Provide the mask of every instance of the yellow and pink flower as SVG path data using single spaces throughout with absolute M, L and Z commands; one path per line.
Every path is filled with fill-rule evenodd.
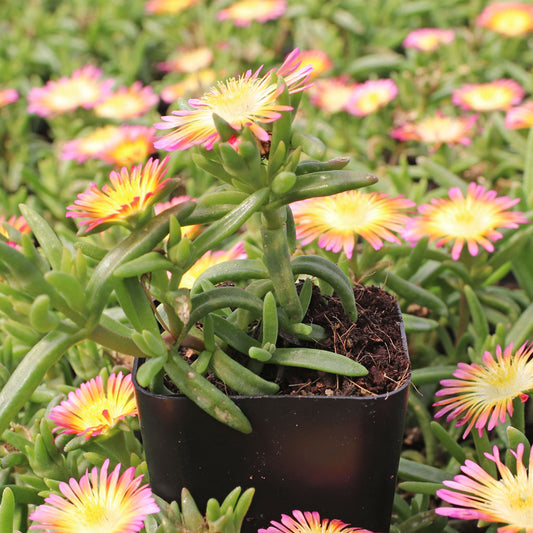
M 110 163 L 118 167 L 125 166 L 129 166 L 140 163 L 145 162 L 149 156 L 155 152 L 154 141 L 156 132 L 155 128 L 151 127 L 135 125 L 124 125 L 120 127 L 120 136 L 97 156 L 104 162 Z
M 159 99 L 150 86 L 143 87 L 141 82 L 135 82 L 129 87 L 121 87 L 107 97 L 95 107 L 94 111 L 97 116 L 119 120 L 129 120 L 143 115 L 158 104 Z
M 244 27 L 248 26 L 254 21 L 262 23 L 279 18 L 285 13 L 287 6 L 286 0 L 238 0 L 224 9 L 220 10 L 217 14 L 217 19 L 220 21 L 231 20 L 237 27 Z
M 81 163 L 89 159 L 96 159 L 100 158 L 100 154 L 104 153 L 111 146 L 113 146 L 122 139 L 121 126 L 106 125 L 95 129 L 90 133 L 84 136 L 67 142 L 62 146 L 61 157 L 64 160 L 74 160 Z
M 474 132 L 474 126 L 477 119 L 477 115 L 472 115 L 468 116 L 464 115 L 456 118 L 448 116 L 440 111 L 436 111 L 434 115 L 426 117 L 418 121 L 410 122 L 406 122 L 396 127 L 391 133 L 391 137 L 401 141 L 418 141 L 432 145 L 432 151 L 437 150 L 442 144 L 446 144 L 450 145 L 456 143 L 464 145 L 468 145 L 472 142 L 470 137 Z
M 335 113 L 344 110 L 356 86 L 355 82 L 350 80 L 345 76 L 331 78 L 324 78 L 316 80 L 313 85 L 309 88 L 309 97 L 311 103 L 320 109 L 329 113 Z
M 130 174 L 127 168 L 123 167 L 120 172 L 112 171 L 110 175 L 110 185 L 105 184 L 100 191 L 95 183 L 91 183 L 88 190 L 79 194 L 73 205 L 68 206 L 66 216 L 72 218 L 83 218 L 79 225 L 86 225 L 88 232 L 102 225 L 102 230 L 110 224 L 116 224 L 129 225 L 130 220 L 146 213 L 160 198 L 166 191 L 166 186 L 170 179 L 163 179 L 167 171 L 165 167 L 169 157 L 161 161 L 150 159 L 144 166 L 140 164 L 132 169 Z
M 156 503 L 149 485 L 141 485 L 143 475 L 135 477 L 135 468 L 129 467 L 120 475 L 121 463 L 117 464 L 111 473 L 108 473 L 110 462 L 107 458 L 100 469 L 95 467 L 85 473 L 79 481 L 71 477 L 68 483 L 59 482 L 60 495 L 51 493 L 45 500 L 30 516 L 32 523 L 30 529 L 34 531 L 47 532 L 76 533 L 82 531 L 86 533 L 136 533 L 140 532 L 148 515 L 161 511 Z
M 102 376 L 98 376 L 82 384 L 74 391 L 69 392 L 67 399 L 63 401 L 51 410 L 48 416 L 57 424 L 55 431 L 63 430 L 66 434 L 84 435 L 86 439 L 105 433 L 115 426 L 117 422 L 128 416 L 134 416 L 138 414 L 131 374 L 125 376 L 120 372 L 116 374 L 111 374 L 104 387 Z
M 28 96 L 29 105 L 27 109 L 29 113 L 35 113 L 43 117 L 51 117 L 75 110 L 81 107 L 89 109 L 94 107 L 110 95 L 114 80 L 110 79 L 101 79 L 102 71 L 92 65 L 88 65 L 74 71 L 70 77 L 63 77 L 54 81 L 48 81 L 44 87 L 36 87 L 31 89 Z
M 533 344 L 524 343 L 515 353 L 512 343 L 502 351 L 501 346 L 497 345 L 495 356 L 490 351 L 485 351 L 481 364 L 473 363 L 459 363 L 453 378 L 440 381 L 442 388 L 436 393 L 436 397 L 447 397 L 436 402 L 434 406 L 439 408 L 434 417 L 446 416 L 447 422 L 456 418 L 458 427 L 467 425 L 462 437 L 465 438 L 473 428 L 477 429 L 480 437 L 485 429 L 490 431 L 498 424 L 504 424 L 508 413 L 511 417 L 513 413 L 513 399 L 519 397 L 523 403 L 529 398 L 527 392 L 533 388 Z
M 465 110 L 484 111 L 507 110 L 512 106 L 520 103 L 524 97 L 525 93 L 524 89 L 515 81 L 511 79 L 501 79 L 495 81 L 477 84 L 466 84 L 452 92 L 452 104 L 459 106 Z
M 280 522 L 272 520 L 269 527 L 259 529 L 257 533 L 372 533 L 371 531 L 355 527 L 345 523 L 338 519 L 321 519 L 320 515 L 317 511 L 311 512 L 302 512 L 294 509 L 291 516 L 282 513 Z
M 311 68 L 309 80 L 313 80 L 325 73 L 333 68 L 333 62 L 324 51 L 318 49 L 314 50 L 304 50 L 300 51 L 300 68 L 310 66 Z
M 0 235 L 6 239 L 7 244 L 15 248 L 19 248 L 19 245 L 10 239 L 9 232 L 4 226 L 6 224 L 16 230 L 22 234 L 26 234 L 31 233 L 31 229 L 23 216 L 18 216 L 14 215 L 6 220 L 4 215 L 0 215 Z
M 191 289 L 193 286 L 197 278 L 208 268 L 219 263 L 236 259 L 245 259 L 247 256 L 244 250 L 244 246 L 242 242 L 238 242 L 229 250 L 208 251 L 188 270 L 183 275 L 180 282 L 179 287 Z
M 437 514 L 461 520 L 479 520 L 483 522 L 505 524 L 497 528 L 497 533 L 531 533 L 533 529 L 533 453 L 529 454 L 527 469 L 524 463 L 525 455 L 524 443 L 518 443 L 516 450 L 510 450 L 516 461 L 516 469 L 511 470 L 501 459 L 498 447 L 494 445 L 492 454 L 485 452 L 485 457 L 495 464 L 499 475 L 499 480 L 495 478 L 475 462 L 467 459 L 461 467 L 462 474 L 456 475 L 453 480 L 446 480 L 442 482 L 447 488 L 437 490 L 436 495 L 447 503 L 454 505 L 454 507 L 440 507 L 434 510 Z
M 390 79 L 380 79 L 376 80 L 369 80 L 355 87 L 345 107 L 346 111 L 353 115 L 361 117 L 366 116 L 375 112 L 391 102 L 398 95 L 398 88 L 394 81 Z
M 455 34 L 453 30 L 438 28 L 420 28 L 410 32 L 404 40 L 403 45 L 404 48 L 412 48 L 424 52 L 431 52 L 437 50 L 442 44 L 449 44 L 453 42 L 455 37 Z
M 19 96 L 18 92 L 15 89 L 10 88 L 6 89 L 0 90 L 0 108 L 5 106 L 18 100 Z
M 158 64 L 159 69 L 165 72 L 190 73 L 196 72 L 205 69 L 213 62 L 214 56 L 213 51 L 207 47 L 199 47 L 192 49 L 179 49 L 177 56 L 172 58 L 167 61 Z
M 249 70 L 238 78 L 231 78 L 213 87 L 199 99 L 189 99 L 189 105 L 194 109 L 173 111 L 171 116 L 161 116 L 163 122 L 155 124 L 155 128 L 164 130 L 169 129 L 173 131 L 159 138 L 154 144 L 156 148 L 170 151 L 187 149 L 195 145 L 202 145 L 209 149 L 220 139 L 213 117 L 215 113 L 224 120 L 237 132 L 248 126 L 259 141 L 265 142 L 269 140 L 269 134 L 262 124 L 267 124 L 279 119 L 282 112 L 292 110 L 291 106 L 278 104 L 277 99 L 284 89 L 284 85 L 277 83 L 272 75 L 273 71 L 283 79 L 290 94 L 307 88 L 306 82 L 312 67 L 300 67 L 301 62 L 298 48 L 290 53 L 277 71 L 272 70 L 263 77 L 259 77 L 260 68 L 254 72 Z
M 159 15 L 165 14 L 174 15 L 179 13 L 197 4 L 199 0 L 147 0 L 145 4 L 145 10 L 147 13 Z
M 374 249 L 379 250 L 383 245 L 383 241 L 394 243 L 400 243 L 398 237 L 392 233 L 402 231 L 409 217 L 401 211 L 415 206 L 413 201 L 400 197 L 390 198 L 387 194 L 378 192 L 366 193 L 355 190 L 351 190 L 330 196 L 311 198 L 292 203 L 290 207 L 294 217 L 297 237 L 304 246 L 317 239 L 320 247 L 337 253 L 343 251 L 348 258 L 352 257 L 357 235 L 367 240 Z
M 507 112 L 505 119 L 505 126 L 510 129 L 515 129 L 530 128 L 533 124 L 533 101 L 529 101 L 524 104 L 510 108 Z
M 506 37 L 516 37 L 523 36 L 533 31 L 533 5 L 528 3 L 514 2 L 495 2 L 485 7 L 475 22 L 480 26 L 487 28 Z
M 522 212 L 508 210 L 521 200 L 504 196 L 498 197 L 495 190 L 487 190 L 482 186 L 473 182 L 469 185 L 466 198 L 458 187 L 454 187 L 449 190 L 449 199 L 441 198 L 433 198 L 429 204 L 424 204 L 418 207 L 419 215 L 410 219 L 403 234 L 404 238 L 409 241 L 417 241 L 424 237 L 429 236 L 431 241 L 435 241 L 438 248 L 452 242 L 451 259 L 458 260 L 466 243 L 469 254 L 476 256 L 479 252 L 480 246 L 489 252 L 495 251 L 493 243 L 504 236 L 495 228 L 517 228 L 519 224 L 529 223 Z

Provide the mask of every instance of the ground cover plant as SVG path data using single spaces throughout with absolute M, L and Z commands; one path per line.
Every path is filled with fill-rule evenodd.
M 12 251 L 30 260 L 73 310 L 83 308 L 86 283 L 104 251 L 122 241 L 132 221 L 200 197 L 217 185 L 206 156 L 227 130 L 227 119 L 208 132 L 196 124 L 185 135 L 171 138 L 167 125 L 179 130 L 187 113 L 206 105 L 205 92 L 219 81 L 263 76 L 271 70 L 287 75 L 280 66 L 297 49 L 298 69 L 310 67 L 294 124 L 305 159 L 329 162 L 330 167 L 377 176 L 378 180 L 365 188 L 291 203 L 299 254 L 318 254 L 336 263 L 354 282 L 381 286 L 397 296 L 405 319 L 413 377 L 392 527 L 393 532 L 533 531 L 533 483 L 530 470 L 531 417 L 527 395 L 533 387 L 533 134 L 532 71 L 533 3 L 448 0 L 437 7 L 431 0 L 329 1 L 136 0 L 127 2 L 32 0 L 24 3 L 6 2 L 0 6 L 0 245 L 0 384 L 3 388 L 16 368 L 37 342 L 59 330 L 64 317 L 46 293 L 31 297 L 33 286 L 15 283 L 25 273 L 9 271 L 6 259 Z M 84 339 L 58 348 L 64 356 L 46 372 L 17 413 L 11 414 L 0 391 L 0 442 L 0 531 L 75 531 L 81 515 L 89 530 L 167 532 L 196 529 L 204 519 L 185 491 L 180 502 L 168 506 L 150 492 L 131 384 L 131 352 L 102 348 L 97 339 Z M 205 268 L 223 260 L 258 256 L 258 224 L 252 218 L 240 232 L 204 254 L 182 278 L 183 288 L 190 288 Z M 238 530 L 254 491 L 242 486 L 220 503 L 208 505 L 206 529 Z M 311 509 L 290 510 L 266 531 L 317 530 L 323 518 L 331 530 L 345 527 L 342 517 L 318 517 Z M 266 115 L 240 123 L 267 146 L 271 125 L 283 110 L 280 103 Z M 192 224 L 177 230 L 193 239 L 202 229 Z M 52 228 L 59 241 L 44 250 L 47 228 Z M 110 306 L 106 320 L 118 324 L 125 318 Z M 162 174 L 176 186 L 170 199 Z M 98 522 L 102 514 L 114 517 L 113 525 Z

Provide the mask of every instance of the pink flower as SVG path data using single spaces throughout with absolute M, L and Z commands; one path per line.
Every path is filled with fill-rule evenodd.
M 403 43 L 404 48 L 413 48 L 420 51 L 427 52 L 435 51 L 443 44 L 449 44 L 454 41 L 455 35 L 453 30 L 437 28 L 422 28 L 411 31 L 404 40 Z
M 512 106 L 520 103 L 524 97 L 525 91 L 517 82 L 511 79 L 501 79 L 495 81 L 477 84 L 466 84 L 452 92 L 452 103 L 460 107 L 465 110 L 484 111 L 507 110 Z
M 366 116 L 375 112 L 389 103 L 397 96 L 398 88 L 392 79 L 379 79 L 377 80 L 370 80 L 356 86 L 347 103 L 345 108 L 349 113 L 359 117 Z

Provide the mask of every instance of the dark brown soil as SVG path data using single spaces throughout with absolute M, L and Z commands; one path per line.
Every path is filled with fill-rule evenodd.
M 266 365 L 261 374 L 264 378 L 278 383 L 280 387 L 279 394 L 302 395 L 366 396 L 390 393 L 403 385 L 410 376 L 410 363 L 402 335 L 400 311 L 395 298 L 379 287 L 356 285 L 354 291 L 358 313 L 358 318 L 356 324 L 345 314 L 339 299 L 334 295 L 330 297 L 321 294 L 315 286 L 304 322 L 322 326 L 328 334 L 328 341 L 317 343 L 304 342 L 300 345 L 322 349 L 345 355 L 363 365 L 369 371 L 366 376 L 355 378 L 331 374 L 314 370 L 283 366 Z M 232 395 L 237 394 L 210 372 L 205 376 L 227 394 Z M 248 357 L 238 353 L 232 353 L 233 357 L 242 364 L 247 365 Z M 183 356 L 190 362 L 196 358 L 195 351 L 188 349 Z M 174 393 L 178 392 L 172 382 L 166 376 L 165 385 Z M 284 346 L 290 346 L 284 338 Z
M 410 372 L 410 364 L 403 340 L 400 326 L 401 318 L 398 306 L 393 296 L 376 286 L 355 285 L 354 290 L 359 318 L 356 323 L 346 316 L 338 298 L 325 296 L 315 291 L 313 295 L 305 321 L 323 326 L 329 334 L 328 340 L 322 343 L 317 343 L 315 347 L 345 355 L 365 366 L 369 372 L 367 376 L 356 378 L 351 378 L 313 371 L 285 367 L 280 385 L 282 394 L 347 395 L 358 395 L 362 396 L 388 393 L 398 388 L 408 379 Z

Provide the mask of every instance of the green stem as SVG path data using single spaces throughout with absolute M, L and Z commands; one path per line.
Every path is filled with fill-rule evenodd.
M 496 478 L 498 474 L 496 465 L 485 456 L 486 452 L 492 453 L 492 446 L 485 429 L 480 437 L 477 428 L 473 428 L 472 433 L 479 465 L 487 472 L 492 476 Z
M 511 425 L 516 429 L 525 434 L 525 404 L 519 396 L 513 399 L 513 414 L 511 418 Z
M 285 227 L 285 223 L 282 216 L 282 209 L 277 210 L 263 210 L 264 225 L 262 229 L 262 235 L 265 267 L 266 265 L 272 281 L 277 299 L 281 306 L 287 313 L 290 319 L 295 322 L 301 321 L 303 317 L 303 312 L 294 281 L 294 277 L 290 263 L 290 258 L 289 247 Z

